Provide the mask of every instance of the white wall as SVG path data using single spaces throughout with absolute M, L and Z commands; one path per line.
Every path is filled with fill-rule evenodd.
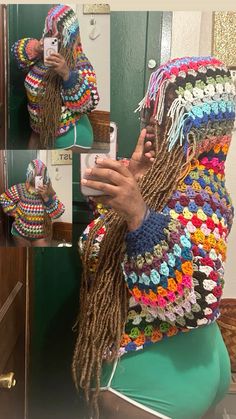
M 58 198 L 62 201 L 65 206 L 65 212 L 60 218 L 55 221 L 60 222 L 65 222 L 72 223 L 72 165 L 51 165 L 51 150 L 39 150 L 38 153 L 38 158 L 44 162 L 48 169 L 50 178 L 51 178 L 53 188 L 58 196 Z
M 172 41 L 171 58 L 173 58 L 190 55 L 211 55 L 212 35 L 212 12 L 188 11 L 178 11 L 173 12 L 172 33 Z M 229 237 L 228 248 L 228 256 L 226 265 L 224 297 L 236 297 L 236 251 L 236 218 Z M 226 165 L 226 183 L 234 204 L 236 208 L 236 204 L 236 132 L 234 132 L 233 138 Z
M 81 39 L 83 50 L 93 66 L 97 77 L 97 84 L 100 97 L 100 101 L 96 109 L 106 111 L 110 111 L 110 14 L 93 15 L 96 21 L 97 29 L 98 27 L 101 35 L 94 40 L 89 39 L 89 34 L 92 28 L 90 24 L 91 15 L 83 15 L 83 4 L 66 3 L 72 7 L 77 14 L 79 20 Z

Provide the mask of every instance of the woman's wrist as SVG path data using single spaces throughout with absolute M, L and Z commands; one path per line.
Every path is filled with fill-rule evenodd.
M 61 76 L 64 82 L 68 81 L 70 76 L 70 71 L 68 67 L 67 69 L 63 70 L 63 74 L 62 72 Z
M 139 211 L 128 220 L 127 221 L 128 230 L 131 231 L 138 229 L 146 218 L 149 212 L 149 210 L 145 203 L 143 201 L 143 205 L 141 205 Z
M 43 198 L 44 203 L 46 206 L 50 206 L 52 204 L 53 200 L 52 196 L 48 196 L 48 195 L 44 197 Z
M 47 202 L 51 200 L 52 198 L 50 194 L 49 194 L 42 196 L 42 197 L 45 203 L 46 202 Z

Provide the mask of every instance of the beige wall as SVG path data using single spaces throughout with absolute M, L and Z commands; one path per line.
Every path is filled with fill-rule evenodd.
M 212 33 L 212 12 L 189 11 L 185 12 L 177 11 L 173 12 L 172 33 L 172 42 L 171 57 L 174 58 L 189 55 L 211 55 Z M 224 297 L 236 297 L 236 230 L 236 219 L 232 228 L 228 244 L 228 256 L 226 266 Z M 236 132 L 234 132 L 232 143 L 226 166 L 226 172 L 227 186 L 232 198 L 233 202 L 236 208 Z
M 40 150 L 38 153 L 38 158 L 42 160 L 47 166 L 52 183 L 54 189 L 59 198 L 65 206 L 65 211 L 63 215 L 56 221 L 72 223 L 72 165 L 60 165 L 56 166 L 51 164 L 51 150 Z
M 66 3 L 69 5 L 76 11 L 79 21 L 82 45 L 85 53 L 95 70 L 97 78 L 98 89 L 100 97 L 100 101 L 97 108 L 99 110 L 110 111 L 110 15 L 106 14 L 98 15 L 94 15 L 97 26 L 100 30 L 100 36 L 93 40 L 89 39 L 89 34 L 92 28 L 90 24 L 91 15 L 83 15 L 83 4 Z

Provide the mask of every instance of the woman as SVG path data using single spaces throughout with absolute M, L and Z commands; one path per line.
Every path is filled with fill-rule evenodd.
M 29 163 L 26 175 L 26 182 L 12 186 L 0 195 L 0 202 L 5 213 L 10 216 L 14 217 L 14 221 L 12 225 L 11 232 L 16 246 L 37 247 L 44 247 L 50 246 L 50 242 L 52 230 L 52 225 L 51 220 L 59 218 L 63 214 L 65 210 L 64 206 L 55 193 L 52 187 L 47 168 L 41 160 L 35 159 Z M 35 185 L 35 179 L 39 175 L 42 179 L 42 185 Z
M 94 221 L 86 230 L 81 240 L 82 259 L 84 268 L 80 302 L 80 314 L 78 320 L 78 333 L 73 362 L 73 376 L 77 389 L 83 389 L 98 416 L 98 402 L 103 406 L 104 418 L 150 418 L 199 419 L 225 395 L 230 381 L 230 367 L 228 355 L 216 322 L 219 315 L 219 304 L 223 287 L 224 264 L 226 253 L 226 240 L 232 224 L 233 210 L 231 201 L 225 185 L 224 164 L 231 139 L 235 115 L 235 88 L 227 68 L 217 59 L 210 57 L 188 57 L 170 61 L 152 74 L 146 95 L 139 107 L 147 117 L 153 115 L 150 121 L 156 130 L 156 147 L 154 160 L 150 142 L 143 146 L 143 154 L 139 149 L 144 142 L 145 130 L 141 134 L 137 147 L 128 168 L 118 162 L 107 159 L 97 161 L 97 167 L 88 170 L 82 183 L 101 191 L 105 196 L 99 197 L 99 201 L 112 209 L 105 215 Z
M 39 41 L 35 39 L 25 38 L 15 42 L 12 48 L 12 52 L 17 62 L 19 68 L 27 72 L 25 84 L 28 100 L 28 108 L 32 133 L 28 147 L 34 149 L 41 148 L 69 148 L 79 151 L 85 151 L 91 148 L 93 141 L 92 127 L 86 114 L 96 107 L 99 100 L 94 69 L 83 52 L 80 39 L 79 23 L 73 10 L 69 6 L 58 5 L 50 9 L 45 21 L 45 26 L 42 39 Z M 43 41 L 44 37 L 56 37 L 59 41 L 59 53 L 53 53 L 43 62 Z

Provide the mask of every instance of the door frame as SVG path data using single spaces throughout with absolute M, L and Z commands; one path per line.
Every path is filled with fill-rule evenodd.
M 8 103 L 7 98 L 7 94 L 8 78 L 7 80 L 8 73 L 7 68 L 8 70 L 7 45 L 7 5 L 0 5 L 0 39 L 4 41 L 0 43 L 0 101 L 2 97 L 3 107 L 2 111 L 3 113 L 2 119 L 3 123 L 3 130 L 4 134 L 2 139 L 0 135 L 0 148 L 2 149 L 6 148 L 7 140 L 7 136 L 8 114 L 7 109 Z

